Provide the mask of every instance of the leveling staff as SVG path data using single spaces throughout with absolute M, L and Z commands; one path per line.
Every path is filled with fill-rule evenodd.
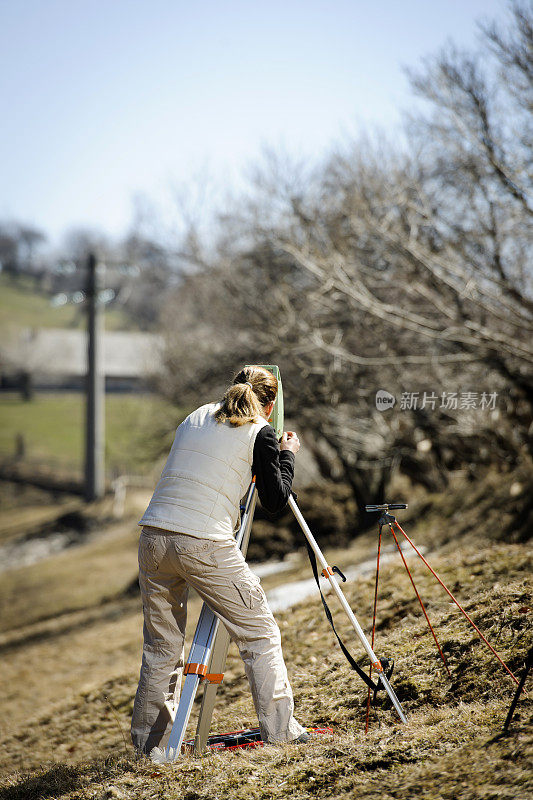
M 188 590 L 190 585 L 219 617 L 239 649 L 250 685 L 263 741 L 273 743 L 308 740 L 306 732 L 293 716 L 293 697 L 282 653 L 280 631 L 267 604 L 265 593 L 235 543 L 234 532 L 238 523 L 240 502 L 255 475 L 259 498 L 266 510 L 275 513 L 285 506 L 292 487 L 295 455 L 301 446 L 295 432 L 286 432 L 279 446 L 273 429 L 268 423 L 278 391 L 277 378 L 261 366 L 248 366 L 239 372 L 220 403 L 202 405 L 180 424 L 165 466 L 148 507 L 139 524 L 143 526 L 139 547 L 140 583 L 144 615 L 144 641 L 141 673 L 134 704 L 131 732 L 135 751 L 147 754 L 155 747 L 166 748 L 172 725 L 163 702 L 170 697 L 178 698 L 181 684 Z

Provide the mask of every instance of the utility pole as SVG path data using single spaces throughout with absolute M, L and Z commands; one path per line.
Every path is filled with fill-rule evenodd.
M 87 280 L 86 291 L 88 319 L 87 324 L 88 337 L 86 385 L 86 439 L 85 462 L 85 499 L 90 502 L 103 497 L 105 490 L 104 459 L 104 423 L 105 377 L 101 362 L 101 314 L 98 303 L 99 287 L 98 265 L 95 255 L 90 253 L 87 262 Z

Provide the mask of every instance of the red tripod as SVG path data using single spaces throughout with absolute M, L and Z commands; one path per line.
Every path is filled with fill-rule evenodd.
M 407 504 L 401 503 L 395 504 L 368 505 L 364 508 L 368 512 L 382 512 L 378 523 L 379 529 L 373 614 L 372 637 L 372 648 L 374 645 L 378 591 L 380 559 L 382 532 L 383 527 L 387 524 L 393 537 L 410 580 L 448 674 L 452 676 L 447 662 L 434 630 L 429 619 L 426 609 L 418 591 L 396 534 L 395 529 L 402 535 L 459 609 L 516 684 L 520 684 L 518 679 L 502 659 L 438 575 L 432 568 L 419 550 L 398 523 L 394 515 L 388 512 L 407 508 Z M 369 689 L 368 695 L 365 732 L 368 729 L 371 693 Z

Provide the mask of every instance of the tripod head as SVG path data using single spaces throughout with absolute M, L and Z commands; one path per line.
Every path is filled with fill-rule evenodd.
M 368 512 L 382 512 L 381 516 L 378 522 L 380 529 L 385 525 L 396 521 L 396 517 L 388 512 L 392 510 L 396 510 L 407 509 L 407 503 L 395 503 L 389 504 L 372 505 L 366 505 L 364 509 Z
M 383 511 L 407 509 L 408 505 L 405 503 L 394 503 L 392 504 L 368 505 L 365 506 L 365 512 L 372 512 Z

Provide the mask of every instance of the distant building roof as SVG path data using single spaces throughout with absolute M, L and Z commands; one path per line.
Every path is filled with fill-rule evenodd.
M 0 343 L 0 369 L 23 370 L 36 374 L 50 374 L 68 376 L 81 376 L 86 374 L 87 356 L 87 335 L 85 331 L 48 328 L 20 328 L 9 331 L 3 331 Z M 156 334 L 137 332 L 104 332 L 102 336 L 101 361 L 104 373 L 108 377 L 125 378 L 143 378 L 155 373 L 160 367 L 163 338 Z

